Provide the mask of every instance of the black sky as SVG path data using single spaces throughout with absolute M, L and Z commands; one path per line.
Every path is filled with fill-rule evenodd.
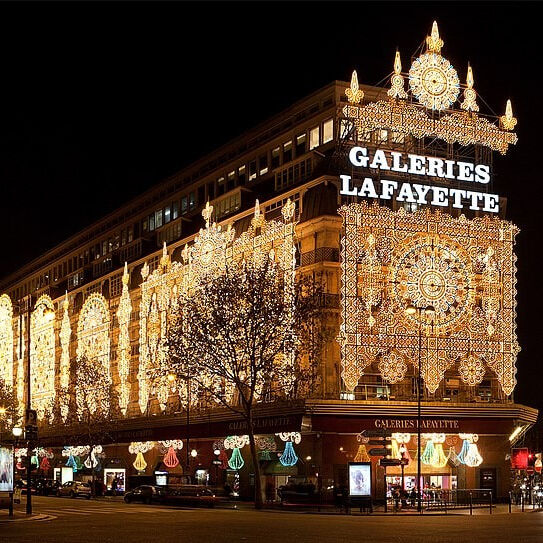
M 369 2 L 183 3 L 40 3 L 0 3 L 0 238 L 1 242 L 0 277 L 10 272 L 166 177 L 300 98 L 335 79 L 348 79 L 354 67 L 363 83 L 376 84 L 390 72 L 396 46 L 401 50 L 404 69 L 436 18 L 445 44 L 443 52 L 464 78 L 468 60 L 473 66 L 476 90 L 497 113 L 502 114 L 506 99 L 511 98 L 518 121 L 519 144 L 503 159 L 496 159 L 495 189 L 508 198 L 508 217 L 522 228 L 518 240 L 518 321 L 521 350 L 516 399 L 543 408 L 541 385 L 541 318 L 543 291 L 540 266 L 541 236 L 541 153 L 539 135 L 543 128 L 540 6 L 536 3 L 476 2 L 416 3 Z

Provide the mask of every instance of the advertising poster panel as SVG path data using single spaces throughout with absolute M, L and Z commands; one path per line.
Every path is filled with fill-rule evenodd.
M 349 472 L 349 496 L 359 498 L 367 498 L 371 497 L 371 463 L 367 462 L 354 462 L 348 464 Z
M 4 447 L 0 447 L 0 492 L 9 492 L 13 491 L 13 461 L 12 450 Z

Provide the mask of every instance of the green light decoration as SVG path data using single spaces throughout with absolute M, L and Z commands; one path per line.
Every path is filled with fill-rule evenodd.
M 271 461 L 272 459 L 270 455 L 270 451 L 268 450 L 262 450 L 264 451 L 260 451 L 260 460 L 263 461 Z
M 71 467 L 74 473 L 78 471 L 78 468 L 77 463 L 73 455 L 69 455 L 69 457 L 66 463 L 67 468 L 68 467 Z
M 229 467 L 234 470 L 238 470 L 242 468 L 244 465 L 244 461 L 239 448 L 235 447 L 237 448 L 234 448 L 231 456 L 228 462 Z
M 464 439 L 460 453 L 457 455 L 457 459 L 460 463 L 465 464 L 466 464 L 465 458 L 468 453 L 470 444 L 469 440 L 465 439 Z
M 83 469 L 84 467 L 83 463 L 82 462 L 80 457 L 79 456 L 75 456 L 74 458 L 77 466 L 77 470 L 79 471 Z
M 31 464 L 32 464 L 37 467 L 39 465 L 39 461 L 37 456 L 35 455 L 31 457 Z
M 293 466 L 297 463 L 298 459 L 291 441 L 287 441 L 285 444 L 285 448 L 283 454 L 279 458 L 280 463 L 284 466 L 287 467 Z
M 421 462 L 427 465 L 430 465 L 438 462 L 439 458 L 438 453 L 435 448 L 432 440 L 428 440 L 424 451 L 421 456 Z

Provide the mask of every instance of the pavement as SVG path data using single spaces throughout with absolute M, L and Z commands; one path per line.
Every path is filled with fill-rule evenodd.
M 255 511 L 250 503 L 227 503 L 216 509 L 161 506 L 157 505 L 127 504 L 116 498 L 103 498 L 92 500 L 46 497 L 33 497 L 35 516 L 28 520 L 23 520 L 25 506 L 24 501 L 16 507 L 15 520 L 7 521 L 7 511 L 0 511 L 0 540 L 18 543 L 104 543 L 124 541 L 134 543 L 157 541 L 161 543 L 178 542 L 188 543 L 229 542 L 257 543 L 270 542 L 284 543 L 285 539 L 301 543 L 350 542 L 362 539 L 385 543 L 455 543 L 474 542 L 541 543 L 543 539 L 543 515 L 537 510 L 508 514 L 508 506 L 496 505 L 492 515 L 480 509 L 474 509 L 474 514 L 439 514 L 376 513 L 368 515 L 353 511 L 351 516 L 328 510 L 326 515 L 315 510 L 299 509 Z

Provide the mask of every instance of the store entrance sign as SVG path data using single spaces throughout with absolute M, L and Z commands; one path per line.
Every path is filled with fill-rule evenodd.
M 354 196 L 409 203 L 446 207 L 450 205 L 454 208 L 462 209 L 466 206 L 471 210 L 495 213 L 499 212 L 499 195 L 475 190 L 482 185 L 487 185 L 490 181 L 490 166 L 483 164 L 437 158 L 378 149 L 370 152 L 366 147 L 353 146 L 349 153 L 349 161 L 353 166 L 377 173 L 379 178 L 365 177 L 361 180 L 353 180 L 351 175 L 340 175 L 341 181 L 340 194 L 344 196 Z M 385 178 L 389 171 L 417 176 L 425 181 L 429 178 L 441 180 L 444 186 L 405 182 Z M 450 183 L 454 181 L 454 188 Z

